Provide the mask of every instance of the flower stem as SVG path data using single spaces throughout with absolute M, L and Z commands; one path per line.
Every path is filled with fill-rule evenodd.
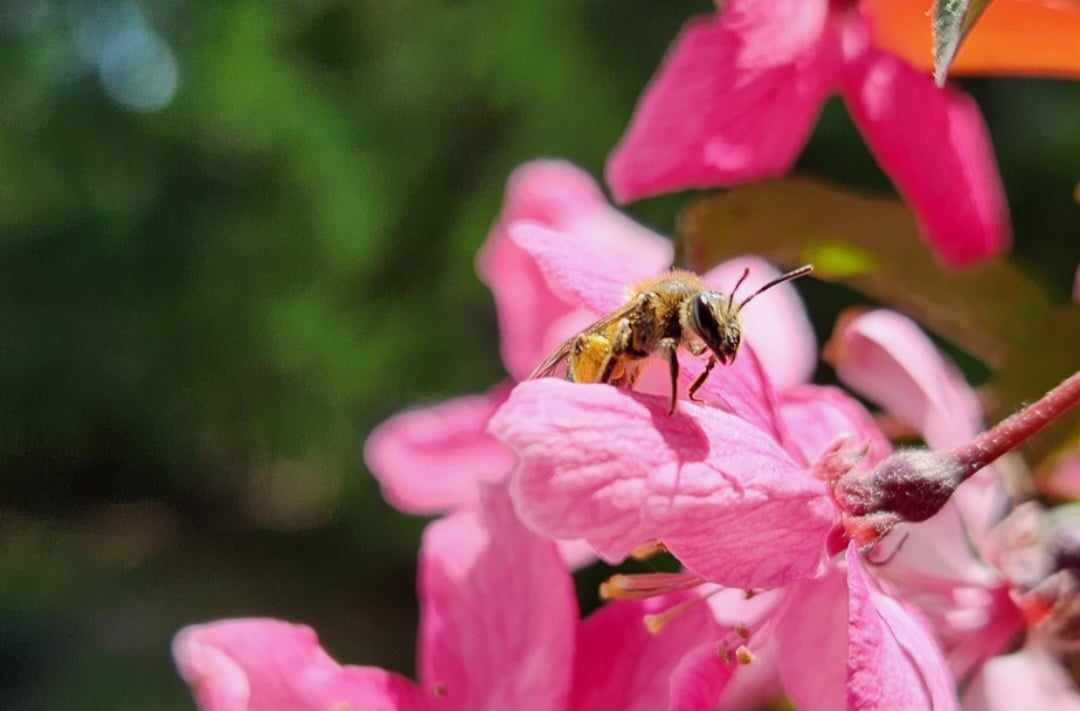
M 1015 448 L 1080 402 L 1080 370 L 1044 395 L 1041 399 L 1008 417 L 990 429 L 977 436 L 970 442 L 953 450 L 951 454 L 962 468 L 961 480 L 964 480 L 999 457 Z

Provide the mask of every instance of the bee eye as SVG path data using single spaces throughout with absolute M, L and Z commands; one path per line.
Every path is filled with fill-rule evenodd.
M 694 300 L 694 317 L 700 333 L 707 341 L 713 341 L 719 334 L 719 327 L 711 308 L 706 294 L 702 294 L 698 298 Z

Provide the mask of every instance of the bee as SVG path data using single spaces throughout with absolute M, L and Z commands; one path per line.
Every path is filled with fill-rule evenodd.
M 749 268 L 744 271 L 729 294 L 709 289 L 699 276 L 691 272 L 675 270 L 633 286 L 624 305 L 568 339 L 530 374 L 529 379 L 552 376 L 565 360 L 567 380 L 582 383 L 604 383 L 632 387 L 637 379 L 643 360 L 655 353 L 666 359 L 669 365 L 671 388 L 669 415 L 675 411 L 679 365 L 676 352 L 683 345 L 693 356 L 710 355 L 706 367 L 690 387 L 688 396 L 697 402 L 695 395 L 717 363 L 728 364 L 735 360 L 742 338 L 741 310 L 755 297 L 775 286 L 811 273 L 812 265 L 804 265 L 769 281 L 736 305 L 733 298 L 749 273 Z

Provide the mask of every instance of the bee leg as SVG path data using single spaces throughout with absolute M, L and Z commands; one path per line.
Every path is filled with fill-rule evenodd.
M 662 338 L 658 344 L 658 350 L 667 358 L 669 365 L 671 384 L 671 395 L 670 400 L 669 415 L 673 414 L 676 406 L 677 398 L 677 383 L 679 371 L 679 365 L 677 354 L 678 342 L 672 338 Z
M 703 401 L 695 397 L 695 393 L 704 383 L 708 377 L 711 371 L 715 366 L 717 362 L 715 356 L 710 356 L 705 368 L 699 376 L 695 380 L 689 389 L 689 397 L 692 401 L 699 402 Z

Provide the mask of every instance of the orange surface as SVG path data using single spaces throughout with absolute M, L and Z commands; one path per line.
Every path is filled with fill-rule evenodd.
M 1080 78 L 1080 0 L 993 0 L 962 45 L 949 74 L 1007 74 Z M 916 66 L 932 69 L 932 46 L 929 11 L 932 0 L 862 0 L 873 19 L 875 41 L 879 46 L 904 58 Z

